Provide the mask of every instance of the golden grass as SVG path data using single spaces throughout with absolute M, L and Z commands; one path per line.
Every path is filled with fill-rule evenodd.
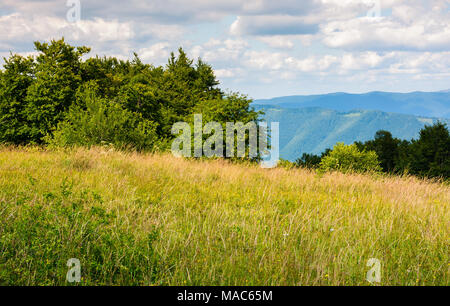
M 395 177 L 332 173 L 322 175 L 306 170 L 262 169 L 256 166 L 231 164 L 225 161 L 195 161 L 176 158 L 168 154 L 147 155 L 109 151 L 101 149 L 62 151 L 47 151 L 34 148 L 23 149 L 3 148 L 0 152 L 0 202 L 4 203 L 25 194 L 34 194 L 33 201 L 41 201 L 41 194 L 58 189 L 64 179 L 73 183 L 74 190 L 91 189 L 102 197 L 104 207 L 137 236 L 144 235 L 153 228 L 159 228 L 160 235 L 154 246 L 159 257 L 158 278 L 152 282 L 157 285 L 369 285 L 366 279 L 367 261 L 371 258 L 380 259 L 382 266 L 381 285 L 449 285 L 449 220 L 450 188 L 447 184 L 408 177 Z

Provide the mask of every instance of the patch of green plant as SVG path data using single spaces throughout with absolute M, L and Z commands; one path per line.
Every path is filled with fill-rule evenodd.
M 159 261 L 153 245 L 159 237 L 159 230 L 155 228 L 151 231 L 139 236 L 127 229 L 123 219 L 118 218 L 116 213 L 103 208 L 101 195 L 88 190 L 83 190 L 77 193 L 72 190 L 73 183 L 64 179 L 57 192 L 45 192 L 35 199 L 24 202 L 18 199 L 3 200 L 0 204 L 0 221 L 2 225 L 0 229 L 0 285 L 70 285 L 65 278 L 69 269 L 66 262 L 73 257 L 81 261 L 81 280 L 80 285 L 148 285 L 154 283 L 158 270 Z
M 346 145 L 343 143 L 338 143 L 328 155 L 323 158 L 320 164 L 320 171 L 323 172 L 337 170 L 345 173 L 348 172 L 356 172 L 360 173 L 369 172 L 381 172 L 380 162 L 378 160 L 377 154 L 373 151 L 360 151 L 355 144 L 350 145 Z

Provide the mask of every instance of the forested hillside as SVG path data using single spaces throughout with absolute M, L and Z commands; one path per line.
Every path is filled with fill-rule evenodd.
M 373 138 L 376 132 L 380 130 L 387 130 L 395 137 L 404 140 L 418 139 L 421 130 L 427 125 L 432 125 L 439 121 L 450 125 L 450 119 L 426 118 L 400 114 L 366 110 L 345 112 L 340 112 L 328 109 L 316 108 L 289 108 L 274 106 L 253 104 L 255 109 L 264 111 L 264 118 L 269 122 L 280 122 L 280 128 L 283 132 L 280 136 L 280 149 L 282 158 L 293 161 L 305 153 L 314 154 L 320 154 L 328 148 L 332 148 L 338 141 L 350 144 L 356 141 L 367 141 Z

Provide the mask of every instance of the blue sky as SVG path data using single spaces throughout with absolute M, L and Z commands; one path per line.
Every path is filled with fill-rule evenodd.
M 92 54 L 107 55 L 128 59 L 136 51 L 145 62 L 164 66 L 170 53 L 181 46 L 193 57 L 201 57 L 213 66 L 223 88 L 247 94 L 254 98 L 268 98 L 276 96 L 338 92 L 392 91 L 397 92 L 424 91 L 436 91 L 450 88 L 450 0 L 280 0 L 276 1 L 262 0 L 173 0 L 127 1 L 105 0 L 94 1 L 80 0 L 42 0 L 38 1 L 2 0 L 0 4 L 0 55 L 7 57 L 10 51 L 26 55 L 33 54 L 33 40 L 46 41 L 64 36 L 72 45 L 86 45 L 92 47 Z

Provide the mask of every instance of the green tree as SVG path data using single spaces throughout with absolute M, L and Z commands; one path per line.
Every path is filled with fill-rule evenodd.
M 250 106 L 252 101 L 247 96 L 236 93 L 229 93 L 215 99 L 207 100 L 201 100 L 193 109 L 192 114 L 202 114 L 203 125 L 209 122 L 217 122 L 221 124 L 223 132 L 227 130 L 226 123 L 234 123 L 241 122 L 244 126 L 254 121 L 255 127 L 260 120 L 261 111 L 257 112 Z M 242 141 L 246 143 L 246 147 L 245 156 L 249 156 L 249 136 L 249 131 L 244 134 L 240 139 L 238 133 L 235 134 L 235 143 Z M 191 122 L 191 129 L 194 123 L 193 116 L 189 116 L 187 122 Z M 226 144 L 226 133 L 223 133 L 223 144 Z M 211 135 L 204 135 L 204 140 Z
M 405 174 L 410 172 L 411 154 L 412 156 L 411 149 L 411 142 L 407 140 L 401 140 L 398 144 L 398 154 L 397 158 L 395 162 L 396 167 L 395 171 L 396 173 Z
M 118 94 L 118 100 L 126 109 L 140 114 L 145 118 L 155 122 L 162 123 L 160 112 L 161 104 L 158 98 L 158 90 L 154 81 L 158 76 L 159 78 L 158 71 L 153 68 L 153 66 L 143 64 L 135 53 L 135 58 L 131 65 L 131 69 L 125 81 Z
M 47 141 L 51 144 L 59 146 L 86 146 L 110 144 L 120 149 L 131 148 L 138 150 L 151 150 L 157 142 L 156 128 L 156 124 L 143 118 L 140 114 L 137 114 L 125 109 L 118 102 L 110 102 L 102 98 L 97 97 L 95 93 L 95 86 L 87 88 L 83 93 L 81 98 L 85 102 L 75 104 L 70 108 L 65 121 L 59 123 L 58 128 L 55 132 L 53 138 L 47 137 Z M 86 105 L 85 109 L 80 107 L 81 104 Z
M 396 162 L 399 157 L 399 151 L 398 147 L 400 142 L 400 140 L 393 138 L 391 133 L 389 131 L 381 130 L 376 132 L 374 140 L 367 141 L 364 144 L 359 142 L 356 144 L 359 150 L 375 151 L 377 155 L 380 162 L 381 167 L 384 172 L 394 172 L 396 169 Z
M 128 73 L 128 63 L 119 60 L 115 58 L 100 57 L 96 56 L 88 59 L 84 62 L 81 63 L 81 78 L 83 83 L 92 82 L 98 83 L 99 93 L 103 98 L 114 99 L 117 95 Z
M 187 55 L 181 47 L 178 56 L 172 53 L 168 63 L 164 72 L 160 78 L 155 80 L 157 84 L 157 93 L 161 106 L 162 128 L 162 135 L 170 137 L 170 128 L 175 122 L 182 121 L 186 121 L 192 115 L 194 107 L 199 104 L 209 100 L 221 100 L 225 94 L 216 86 L 219 84 L 215 76 L 212 67 L 200 60 L 199 59 L 195 65 L 193 60 L 189 59 Z
M 173 138 L 171 131 L 173 124 L 179 121 L 190 122 L 195 113 L 203 114 L 205 121 L 217 121 L 224 126 L 226 122 L 248 122 L 257 121 L 260 114 L 250 107 L 251 99 L 236 93 L 224 93 L 219 87 L 219 83 L 211 66 L 199 59 L 195 62 L 180 48 L 176 56 L 173 52 L 166 66 L 157 67 L 143 63 L 137 55 L 130 61 L 119 60 L 113 57 L 94 57 L 83 61 L 82 57 L 89 52 L 89 47 L 72 47 L 62 39 L 44 43 L 36 42 L 35 47 L 39 53 L 36 59 L 12 55 L 5 63 L 4 70 L 0 70 L 0 141 L 18 143 L 41 143 L 53 138 L 52 143 L 86 145 L 97 144 L 102 141 L 111 142 L 119 146 L 136 141 L 135 147 L 142 149 L 153 146 L 147 142 L 155 133 L 161 141 L 168 141 Z M 110 127 L 115 127 L 120 135 L 115 138 Z M 127 138 L 122 134 L 126 132 L 132 135 Z M 124 124 L 129 124 L 129 130 L 125 128 Z M 91 98 L 86 97 L 88 92 Z
M 346 145 L 343 143 L 338 143 L 328 155 L 323 158 L 320 164 L 320 171 L 331 171 L 335 170 L 343 172 L 378 172 L 381 170 L 380 163 L 378 160 L 377 154 L 373 151 L 360 151 L 355 144 L 350 145 Z
M 427 126 L 421 130 L 419 139 L 412 141 L 410 155 L 410 161 L 411 173 L 431 177 L 439 177 L 450 178 L 450 133 L 445 123 L 438 122 L 431 126 Z
M 306 168 L 311 169 L 317 168 L 320 164 L 321 160 L 321 157 L 313 154 L 304 153 L 301 158 L 298 158 L 295 163 L 297 167 L 302 167 Z
M 25 111 L 25 102 L 29 86 L 33 83 L 34 73 L 34 61 L 32 57 L 23 57 L 19 55 L 11 55 L 10 59 L 4 58 L 4 71 L 0 71 L 0 142 L 19 144 L 25 144 L 29 142 L 30 138 L 27 119 Z
M 321 162 L 324 157 L 328 155 L 331 151 L 331 149 L 327 148 L 320 156 L 312 154 L 304 153 L 301 158 L 298 158 L 295 163 L 297 167 L 302 167 L 310 169 L 314 169 L 319 168 Z
M 42 138 L 56 128 L 57 124 L 64 118 L 65 114 L 75 99 L 75 94 L 82 81 L 80 71 L 81 58 L 84 54 L 88 53 L 90 49 L 86 47 L 73 47 L 65 43 L 64 39 L 59 40 L 52 40 L 50 44 L 45 43 L 35 42 L 35 49 L 41 53 L 36 57 L 35 78 L 28 90 L 26 98 L 26 107 L 25 111 L 30 131 L 30 140 L 38 143 L 42 142 Z

